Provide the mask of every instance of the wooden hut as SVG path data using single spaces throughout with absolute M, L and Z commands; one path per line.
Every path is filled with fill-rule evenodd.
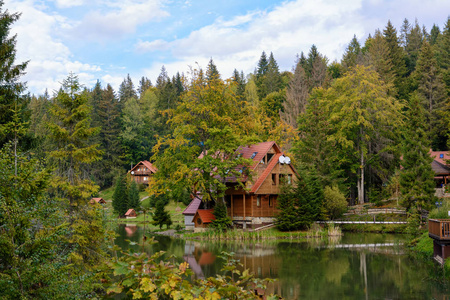
M 103 198 L 99 197 L 95 198 L 92 198 L 89 203 L 92 204 L 98 203 L 101 204 L 105 204 L 106 202 Z
M 195 226 L 195 224 L 193 220 L 195 215 L 197 211 L 201 206 L 202 202 L 202 196 L 200 195 L 196 195 L 189 205 L 186 208 L 182 213 L 184 215 L 185 227 L 186 230 L 194 230 Z
M 194 216 L 193 221 L 195 225 L 195 231 L 202 231 L 206 229 L 212 222 L 214 219 L 215 221 L 215 217 L 213 214 L 214 209 L 198 209 L 195 215 Z
M 134 209 L 130 209 L 125 213 L 125 217 L 128 219 L 132 218 L 136 218 L 137 216 L 137 214 L 135 210 Z
M 144 184 L 148 185 L 149 180 L 152 175 L 157 172 L 157 168 L 151 163 L 148 161 L 141 161 L 133 167 L 129 172 L 131 176 L 131 177 L 136 183 L 140 184 Z

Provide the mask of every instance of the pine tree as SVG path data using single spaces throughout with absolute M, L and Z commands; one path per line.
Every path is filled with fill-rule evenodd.
M 436 44 L 436 56 L 438 65 L 441 69 L 440 71 L 443 77 L 444 82 L 446 86 L 446 90 L 448 95 L 450 96 L 450 17 L 449 17 L 443 29 L 442 33 L 438 36 Z
M 139 191 L 137 183 L 133 180 L 132 179 L 130 185 L 129 183 L 128 192 L 128 208 L 132 208 L 136 210 L 138 210 L 140 207 Z
M 137 98 L 137 95 L 131 78 L 129 74 L 127 74 L 127 76 L 120 85 L 119 90 L 119 100 L 122 105 L 128 100 L 132 98 Z
M 212 221 L 212 226 L 220 230 L 224 230 L 232 226 L 232 221 L 230 217 L 229 217 L 227 213 L 227 209 L 223 201 L 219 200 L 218 200 L 214 208 L 213 214 L 215 218 L 216 219 Z
M 206 79 L 208 83 L 211 83 L 212 81 L 220 79 L 220 75 L 216 65 L 214 63 L 213 59 L 211 58 L 208 64 L 206 72 Z
M 419 94 L 423 100 L 423 104 L 427 112 L 427 119 L 428 129 L 431 134 L 430 136 L 432 143 L 434 149 L 446 149 L 446 144 L 448 131 L 447 124 L 441 122 L 441 116 L 448 98 L 446 97 L 445 86 L 431 46 L 427 41 L 424 41 L 418 58 L 416 70 L 412 75 Z
M 127 211 L 130 207 L 129 207 L 127 191 L 126 184 L 126 178 L 123 174 L 117 178 L 112 199 L 112 205 L 114 210 L 119 216 L 123 216 Z
M 354 67 L 362 62 L 362 55 L 361 46 L 355 35 L 350 42 L 343 56 L 342 61 L 342 65 L 345 71 L 349 70 L 349 68 Z
M 49 110 L 52 118 L 48 125 L 50 133 L 49 137 L 55 147 L 49 154 L 55 166 L 55 177 L 52 183 L 53 187 L 69 200 L 70 205 L 73 207 L 86 203 L 99 188 L 90 180 L 88 171 L 89 165 L 100 159 L 101 152 L 98 144 L 91 144 L 91 138 L 99 132 L 99 128 L 90 127 L 90 118 L 91 108 L 88 104 L 89 99 L 87 91 L 82 91 L 81 86 L 76 75 L 71 73 L 63 82 L 61 88 L 54 98 L 53 103 Z
M 432 159 L 429 154 L 430 145 L 427 133 L 427 128 L 421 124 L 425 124 L 425 111 L 420 102 L 420 98 L 418 94 L 414 92 L 409 101 L 409 110 L 407 113 L 407 121 L 405 125 L 404 139 L 402 147 L 403 158 L 401 162 L 400 185 L 402 196 L 402 203 L 407 209 L 416 208 L 429 209 L 434 201 L 434 189 L 435 185 L 434 180 L 434 172 L 431 167 Z
M 14 115 L 20 114 L 23 122 L 28 121 L 23 119 L 25 110 L 29 100 L 30 99 L 21 95 L 25 90 L 25 85 L 18 80 L 24 73 L 28 62 L 18 64 L 15 62 L 16 50 L 16 35 L 9 37 L 10 26 L 19 19 L 21 13 L 11 13 L 7 10 L 2 10 L 3 1 L 0 2 L 0 66 L 1 71 L 0 74 L 0 148 L 7 142 L 15 139 L 15 133 L 8 128 L 6 124 L 13 122 Z
M 433 24 L 433 26 L 430 32 L 429 44 L 434 45 L 437 43 L 438 38 L 440 34 L 440 27 L 435 24 Z
M 152 83 L 151 82 L 148 78 L 143 76 L 141 79 L 140 78 L 138 90 L 139 96 L 140 99 L 147 90 L 148 89 L 152 87 Z
M 156 206 L 155 211 L 152 218 L 153 218 L 153 224 L 159 226 L 161 230 L 162 229 L 162 225 L 166 225 L 168 229 L 172 223 L 171 217 L 169 213 L 165 210 L 165 205 L 164 201 L 160 200 L 156 202 Z
M 387 25 L 383 32 L 389 50 L 388 57 L 393 65 L 393 69 L 395 76 L 394 80 L 394 84 L 397 90 L 398 98 L 402 99 L 406 99 L 408 94 L 408 87 L 405 81 L 405 77 L 407 74 L 407 70 L 405 62 L 404 51 L 399 44 L 399 39 L 397 36 L 397 31 L 389 20 Z

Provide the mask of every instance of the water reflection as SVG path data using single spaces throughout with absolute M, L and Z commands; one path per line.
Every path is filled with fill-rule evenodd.
M 219 273 L 223 262 L 219 257 L 222 251 L 233 252 L 243 265 L 259 277 L 278 279 L 275 283 L 268 288 L 267 292 L 280 294 L 287 299 L 444 299 L 449 292 L 447 287 L 427 278 L 440 270 L 432 265 L 424 265 L 416 261 L 412 261 L 405 253 L 401 244 L 403 241 L 401 236 L 389 235 L 348 234 L 338 240 L 299 242 L 280 242 L 246 243 L 241 242 L 227 243 L 210 243 L 195 241 L 187 241 L 165 237 L 156 237 L 158 243 L 153 245 L 145 245 L 143 249 L 150 254 L 162 250 L 166 251 L 168 256 L 174 254 L 180 262 L 187 261 L 198 278 L 205 278 Z M 125 239 L 140 242 L 144 233 L 141 227 L 123 226 L 116 229 L 119 236 L 115 241 L 119 246 L 131 248 L 135 251 L 142 251 L 142 245 L 126 246 Z

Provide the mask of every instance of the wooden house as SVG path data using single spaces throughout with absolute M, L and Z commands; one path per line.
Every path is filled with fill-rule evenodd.
M 134 209 L 130 209 L 125 213 L 125 217 L 128 219 L 132 218 L 136 218 L 137 216 L 137 214 L 135 210 Z
M 202 231 L 206 229 L 212 222 L 214 219 L 215 221 L 215 217 L 213 214 L 214 209 L 198 209 L 195 215 L 194 214 L 193 223 L 195 224 L 195 228 L 194 231 Z
M 148 161 L 141 161 L 133 167 L 129 172 L 131 176 L 131 177 L 136 183 L 141 184 L 148 184 L 150 178 L 153 174 L 157 172 L 157 168 L 151 163 Z
M 98 203 L 101 204 L 105 204 L 106 202 L 103 198 L 99 197 L 97 198 L 92 198 L 89 203 L 92 204 Z
M 240 188 L 236 189 L 236 183 L 232 180 L 228 183 L 229 187 L 226 192 L 227 206 L 227 210 L 229 215 L 235 224 L 241 224 L 245 229 L 248 225 L 254 228 L 273 223 L 278 212 L 277 205 L 277 200 L 280 189 L 282 183 L 289 184 L 295 184 L 297 178 L 297 174 L 290 162 L 290 158 L 285 156 L 279 147 L 275 142 L 264 142 L 258 144 L 242 147 L 238 149 L 242 156 L 253 160 L 250 170 L 252 174 L 251 178 L 244 179 L 245 189 Z

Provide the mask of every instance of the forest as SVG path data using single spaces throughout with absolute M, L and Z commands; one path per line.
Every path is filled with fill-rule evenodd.
M 237 65 L 233 74 L 221 74 L 212 58 L 206 67 L 193 68 L 190 73 L 169 75 L 163 66 L 154 83 L 144 75 L 137 84 L 127 75 L 116 92 L 110 84 L 98 82 L 94 87 L 85 87 L 72 72 L 62 83 L 60 89 L 52 94 L 30 95 L 20 77 L 26 72 L 27 62 L 15 62 L 16 38 L 8 33 L 21 14 L 2 10 L 0 17 L 0 218 L 0 293 L 10 298 L 42 298 L 69 295 L 74 298 L 93 298 L 115 290 L 113 285 L 108 288 L 108 279 L 122 272 L 121 265 L 107 264 L 109 237 L 101 213 L 86 203 L 101 190 L 114 185 L 116 179 L 140 161 L 149 160 L 157 166 L 158 172 L 147 190 L 154 196 L 166 195 L 174 199 L 188 198 L 193 185 L 205 195 L 205 201 L 223 196 L 225 184 L 221 179 L 237 171 L 235 166 L 247 163 L 235 153 L 239 146 L 265 141 L 276 141 L 289 155 L 302 178 L 313 178 L 315 186 L 336 186 L 351 204 L 380 201 L 396 194 L 408 210 L 432 208 L 435 185 L 429 149 L 447 151 L 449 146 L 450 96 L 450 17 L 441 29 L 436 24 L 429 31 L 418 23 L 405 20 L 398 31 L 389 21 L 383 30 L 376 29 L 363 43 L 355 36 L 349 43 L 341 60 L 330 62 L 311 41 L 311 48 L 298 54 L 291 70 L 280 70 L 274 54 L 268 49 L 262 53 L 252 74 L 244 74 Z M 153 293 L 154 287 L 131 291 L 136 298 Z M 181 277 L 184 271 L 181 266 L 171 279 Z

